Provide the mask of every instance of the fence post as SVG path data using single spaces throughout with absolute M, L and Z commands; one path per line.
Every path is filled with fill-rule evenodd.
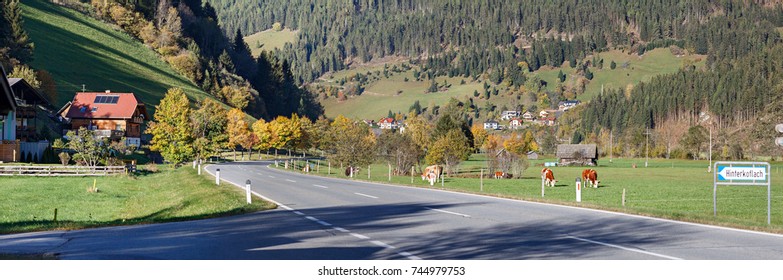
M 413 180 L 414 176 L 414 166 L 412 166 L 411 169 L 411 184 L 413 184 L 414 178 Z
M 388 181 L 391 182 L 391 166 L 389 163 L 388 168 L 389 171 L 388 172 Z
M 480 191 L 483 192 L 483 167 L 480 172 Z
M 331 173 L 331 163 L 332 162 L 328 161 L 328 175 L 332 174 Z
M 624 187 L 622 194 L 622 206 L 625 207 L 626 201 L 626 190 Z

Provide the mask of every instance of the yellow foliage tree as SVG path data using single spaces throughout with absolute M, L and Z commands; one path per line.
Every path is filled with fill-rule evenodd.
M 189 122 L 191 111 L 188 100 L 181 88 L 173 88 L 168 90 L 165 96 L 157 107 L 154 117 L 155 121 L 149 123 L 146 133 L 152 134 L 151 147 L 151 151 L 159 151 L 166 161 L 174 163 L 181 163 L 191 158 L 194 155 L 192 127 Z
M 476 149 L 481 149 L 479 148 L 483 147 L 484 143 L 488 136 L 488 132 L 483 128 L 483 125 L 477 123 L 473 125 L 470 129 L 474 137 L 474 147 L 476 147 Z
M 228 143 L 231 148 L 235 151 L 234 156 L 235 161 L 236 159 L 236 151 L 238 146 L 246 147 L 248 143 L 252 142 L 248 138 L 252 137 L 249 129 L 247 121 L 245 119 L 245 115 L 240 109 L 234 108 L 228 111 L 227 116 L 228 121 L 226 130 L 229 135 Z

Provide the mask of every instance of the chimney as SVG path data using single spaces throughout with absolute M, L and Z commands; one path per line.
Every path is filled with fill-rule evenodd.
M 112 92 L 109 90 L 105 90 L 105 94 L 106 92 L 107 94 Z

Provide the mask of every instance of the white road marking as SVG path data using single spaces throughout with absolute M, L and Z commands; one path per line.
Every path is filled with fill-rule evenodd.
M 292 183 L 296 183 L 296 181 L 288 179 L 285 179 L 285 181 L 292 182 Z
M 283 204 L 277 203 L 272 200 L 262 196 L 261 195 L 254 192 L 252 192 L 256 195 L 260 197 L 264 198 L 264 199 L 279 205 L 282 208 L 289 211 L 293 211 L 294 209 L 287 206 Z
M 470 215 L 454 212 L 444 210 L 436 209 L 428 207 L 425 207 L 426 209 L 435 211 L 444 213 L 449 214 L 460 216 L 468 218 L 471 217 Z
M 369 198 L 378 199 L 378 197 L 373 196 L 365 194 L 359 193 L 353 193 L 360 196 L 368 197 Z
M 271 178 L 276 178 L 274 176 L 270 175 L 268 176 Z
M 313 186 L 321 188 L 328 189 L 328 187 L 320 185 L 318 185 L 314 184 Z
M 306 216 L 305 218 L 312 221 L 316 222 L 319 221 L 318 219 L 311 216 Z
M 410 253 L 406 252 L 402 251 L 404 252 L 398 252 L 399 255 L 406 257 L 409 259 L 414 260 L 422 260 L 421 258 L 417 257 L 414 255 Z
M 390 249 L 395 249 L 396 247 L 390 245 L 380 241 L 374 240 L 370 242 L 381 247 L 384 247 Z
M 298 215 L 303 215 L 301 216 L 305 215 L 305 214 L 299 211 L 294 211 L 292 212 Z
M 362 239 L 370 239 L 369 237 L 359 234 L 355 233 L 351 233 L 349 234 L 357 238 Z
M 320 220 L 316 222 L 324 226 L 332 226 L 330 223 L 322 221 L 321 222 Z
M 350 231 L 340 227 L 333 227 L 333 229 L 334 229 L 341 232 L 346 233 L 350 232 Z
M 619 249 L 633 252 L 645 254 L 672 260 L 683 260 L 680 258 L 670 256 L 646 251 L 638 249 L 630 248 L 618 245 L 611 244 L 592 240 L 577 237 L 573 236 L 565 236 L 568 238 L 586 242 L 600 245 Z

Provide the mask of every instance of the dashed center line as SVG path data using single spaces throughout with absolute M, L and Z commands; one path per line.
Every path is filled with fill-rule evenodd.
M 285 181 L 292 182 L 292 183 L 296 183 L 296 181 L 288 179 L 285 179 Z
M 328 189 L 328 187 L 320 185 L 314 184 L 313 186 L 321 188 Z
M 390 249 L 395 249 L 396 247 L 390 245 L 380 241 L 374 240 L 370 242 L 381 247 L 384 247 Z
M 369 237 L 359 234 L 355 233 L 351 233 L 349 234 L 357 238 L 362 239 L 370 239 Z
M 471 217 L 470 215 L 454 212 L 444 210 L 436 209 L 428 207 L 425 207 L 426 209 L 435 211 L 448 214 L 460 216 L 468 218 Z
M 680 258 L 674 257 L 666 255 L 650 252 L 638 249 L 630 248 L 618 245 L 611 244 L 592 240 L 577 237 L 573 236 L 564 236 L 567 238 L 573 239 L 581 241 L 600 245 L 619 249 L 634 252 L 650 255 L 666 259 L 675 260 L 683 260 Z
M 276 178 L 274 176 L 270 175 L 269 174 L 269 178 Z
M 360 196 L 368 197 L 369 198 L 378 199 L 378 197 L 373 196 L 365 194 L 360 193 L 356 192 L 358 193 L 353 193 Z

